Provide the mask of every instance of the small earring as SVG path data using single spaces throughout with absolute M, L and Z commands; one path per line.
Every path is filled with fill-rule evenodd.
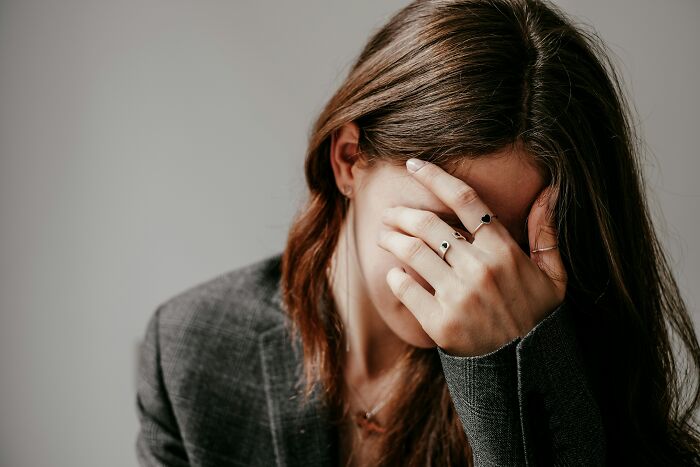
M 348 234 L 347 229 L 344 236 L 345 250 L 345 289 L 346 294 L 345 298 L 346 318 L 347 327 L 344 331 L 344 336 L 346 344 L 346 354 L 350 349 L 350 340 L 349 329 L 350 325 L 349 316 L 350 312 L 349 291 L 349 265 L 348 267 L 349 259 Z M 343 189 L 345 196 L 344 200 L 346 208 L 349 206 L 349 196 L 352 191 L 352 187 L 349 185 L 345 185 Z

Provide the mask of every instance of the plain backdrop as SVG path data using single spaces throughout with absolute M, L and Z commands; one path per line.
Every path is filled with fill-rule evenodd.
M 282 249 L 289 223 L 304 194 L 303 157 L 310 125 L 373 30 L 407 2 L 368 0 L 225 1 L 141 0 L 0 1 L 0 466 L 136 466 L 134 446 L 138 426 L 135 405 L 135 353 L 149 317 L 159 303 L 189 287 Z M 638 113 L 637 127 L 649 146 L 645 166 L 656 225 L 696 324 L 700 323 L 699 161 L 697 148 L 700 70 L 700 2 L 693 0 L 562 0 L 557 3 L 584 22 L 593 25 L 615 53 Z

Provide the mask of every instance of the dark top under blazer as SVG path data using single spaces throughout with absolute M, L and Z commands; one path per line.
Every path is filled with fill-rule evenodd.
M 301 372 L 300 341 L 291 342 L 280 298 L 280 253 L 220 275 L 184 291 L 157 306 L 149 321 L 140 353 L 136 406 L 141 426 L 134 446 L 141 466 L 329 466 L 337 464 L 337 436 L 316 390 L 313 403 L 301 409 L 294 384 Z M 471 444 L 476 465 L 604 465 L 605 440 L 599 409 L 584 373 L 580 351 L 566 301 L 524 336 L 517 338 L 490 353 L 473 357 L 452 356 L 437 347 L 451 397 Z

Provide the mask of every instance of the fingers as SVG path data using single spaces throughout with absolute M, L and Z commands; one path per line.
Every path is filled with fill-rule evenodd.
M 531 209 L 528 219 L 528 233 L 530 249 L 530 257 L 545 274 L 552 280 L 562 293 L 565 291 L 567 275 L 558 247 L 558 233 L 555 226 L 554 213 L 554 208 L 558 194 L 553 186 L 547 186 L 540 194 Z
M 509 235 L 506 228 L 495 218 L 494 214 L 478 195 L 474 189 L 462 180 L 449 174 L 437 165 L 417 159 L 409 159 L 406 164 L 409 172 L 423 185 L 436 195 L 439 199 L 455 212 L 469 232 L 475 235 L 473 244 L 482 246 L 491 245 L 501 246 L 504 233 Z
M 449 247 L 442 259 L 451 266 L 455 265 L 454 257 L 457 250 L 463 254 L 456 255 L 462 261 L 466 260 L 464 255 L 470 251 L 477 252 L 471 246 L 467 239 L 468 232 L 460 228 L 451 226 L 436 213 L 427 210 L 415 209 L 403 206 L 385 208 L 382 217 L 382 222 L 388 226 L 396 228 L 412 236 L 422 239 L 439 257 L 442 253 L 440 247 L 444 241 L 449 242 Z M 416 271 L 421 272 L 415 266 L 411 265 Z M 463 238 L 458 238 L 456 234 Z
M 450 266 L 433 251 L 422 239 L 403 234 L 395 231 L 386 230 L 381 232 L 377 244 L 382 248 L 393 254 L 398 259 L 407 264 L 429 283 L 433 289 L 437 290 L 446 284 L 453 283 L 453 271 Z
M 435 318 L 435 314 L 439 313 L 441 309 L 439 304 L 433 295 L 429 293 L 412 277 L 407 273 L 398 268 L 391 268 L 386 275 L 386 280 L 390 288 L 394 294 L 415 317 L 429 336 L 435 335 L 434 323 L 439 322 Z

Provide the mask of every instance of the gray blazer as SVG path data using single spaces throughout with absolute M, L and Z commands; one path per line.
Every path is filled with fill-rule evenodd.
M 287 328 L 288 320 L 281 307 L 279 283 L 281 252 L 225 273 L 182 292 L 159 305 L 149 319 L 140 353 L 136 406 L 141 424 L 135 445 L 141 466 L 329 466 L 337 464 L 337 437 L 317 390 L 311 405 L 300 408 L 294 384 L 301 372 L 300 341 L 292 342 Z M 563 303 L 525 336 L 517 338 L 489 354 L 473 357 L 451 356 L 437 346 L 449 391 L 473 450 L 476 466 L 536 465 L 604 465 L 605 441 L 600 412 L 583 369 L 581 357 L 569 310 Z

